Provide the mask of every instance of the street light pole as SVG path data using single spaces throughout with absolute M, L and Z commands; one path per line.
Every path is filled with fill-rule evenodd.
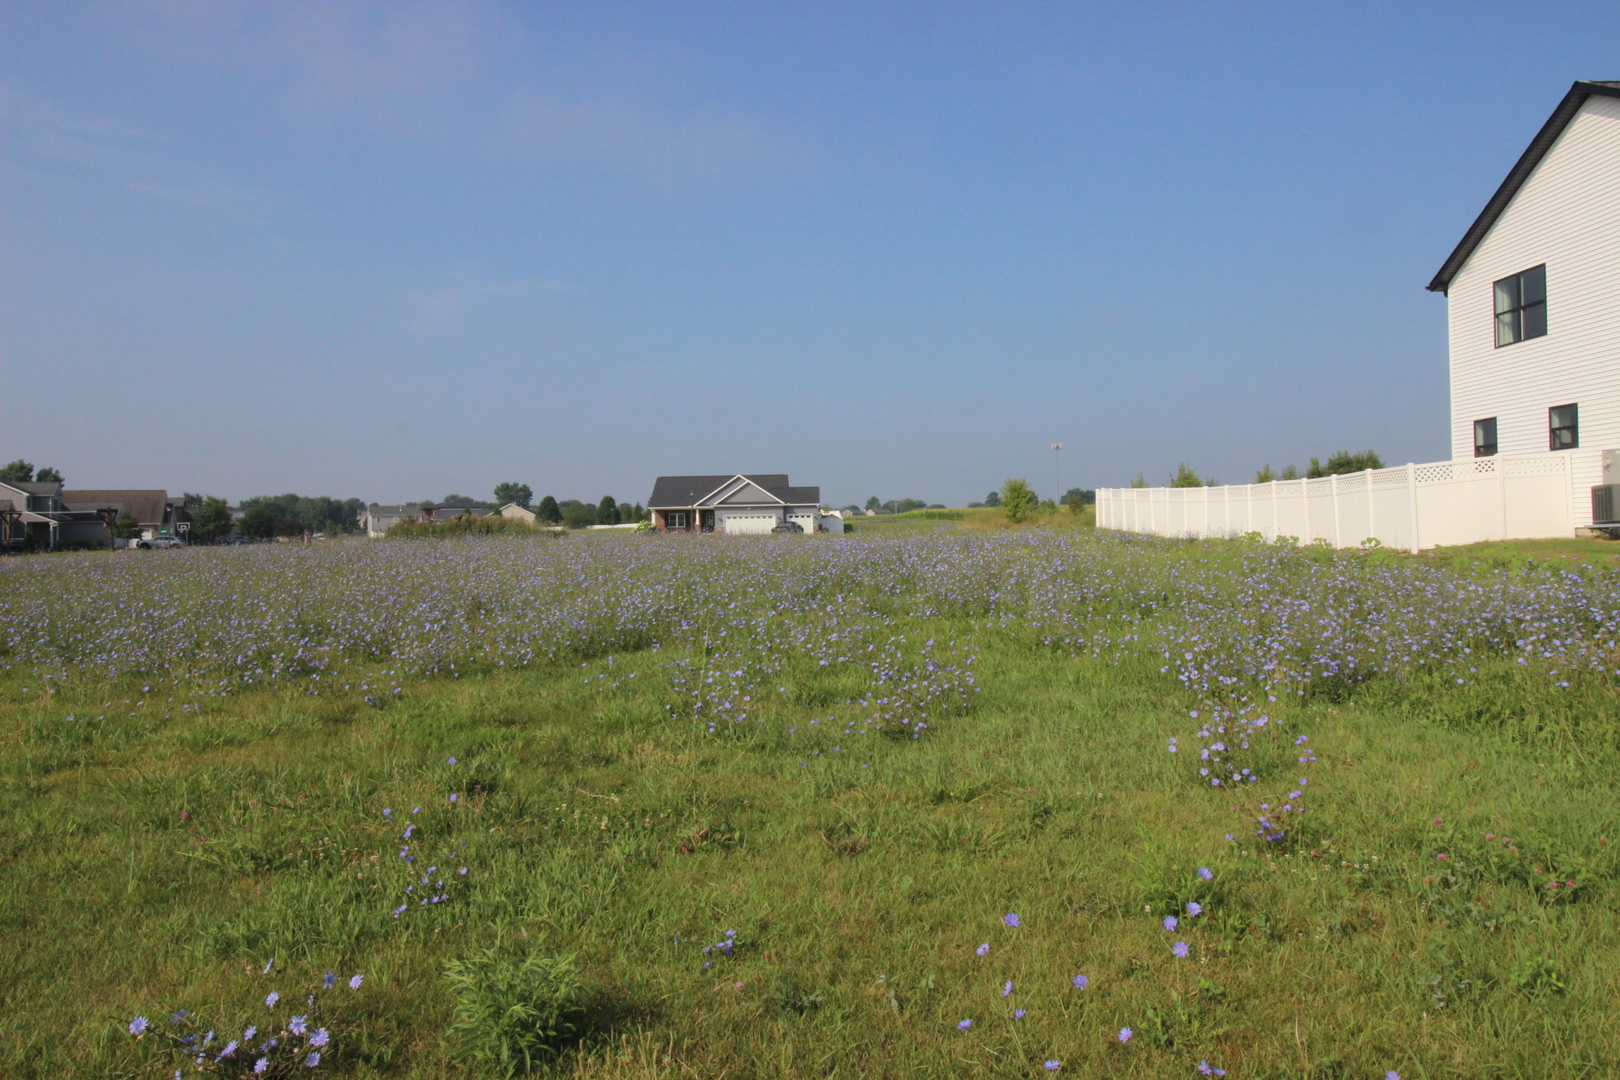
M 1054 479 L 1056 491 L 1054 498 L 1054 505 L 1060 502 L 1062 495 L 1060 465 L 1060 456 L 1062 448 L 1062 443 L 1055 442 L 1050 445 L 1054 453 Z

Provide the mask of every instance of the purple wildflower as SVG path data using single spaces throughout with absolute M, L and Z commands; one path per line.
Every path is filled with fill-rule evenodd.
M 1133 1030 L 1129 1027 L 1124 1027 L 1119 1030 L 1118 1037 L 1119 1041 L 1123 1043 L 1128 1043 L 1133 1035 Z
M 1178 920 L 1175 916 L 1171 915 L 1163 918 L 1163 926 L 1166 931 L 1174 931 L 1178 925 Z
M 1197 871 L 1198 876 L 1202 879 L 1207 881 L 1212 879 L 1214 875 L 1210 869 L 1201 866 Z
M 1089 980 L 1084 974 L 1076 974 L 1072 980 L 1074 986 L 1078 989 L 1083 989 L 1089 984 Z
M 975 950 L 976 954 L 981 957 L 987 955 L 990 950 L 990 945 L 987 943 L 981 943 Z
M 1189 955 L 1190 949 L 1186 942 L 1182 941 L 1177 941 L 1172 947 L 1173 955 L 1179 958 L 1185 958 Z
M 142 1035 L 147 1029 L 149 1025 L 148 1019 L 144 1016 L 137 1016 L 131 1022 L 128 1027 L 131 1034 L 138 1036 Z
M 1009 913 L 1003 916 L 1003 923 L 1010 928 L 1020 927 L 1021 923 L 1019 916 L 1015 913 Z
M 348 983 L 350 990 L 358 990 L 363 982 L 363 975 L 359 974 L 355 974 Z
M 974 1022 L 970 1019 L 964 1019 L 959 1022 L 957 1026 L 959 1030 L 969 1030 Z

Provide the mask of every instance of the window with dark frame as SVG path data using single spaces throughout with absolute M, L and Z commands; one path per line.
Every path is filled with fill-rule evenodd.
M 1494 282 L 1494 305 L 1497 347 L 1545 335 L 1547 331 L 1546 290 L 1546 269 L 1544 264 Z
M 1578 424 L 1578 406 L 1573 404 L 1549 408 L 1549 450 L 1554 451 L 1574 449 L 1579 447 Z
M 681 528 L 683 529 L 687 527 L 687 512 L 666 512 L 666 528 Z
M 1473 426 L 1474 436 L 1474 457 L 1494 456 L 1498 453 L 1497 430 L 1497 417 L 1492 417 L 1475 421 Z

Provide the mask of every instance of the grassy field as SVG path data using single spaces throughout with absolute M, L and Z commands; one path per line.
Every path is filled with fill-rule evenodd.
M 852 537 L 478 539 L 9 559 L 0 565 L 0 727 L 4 740 L 0 819 L 0 1073 L 9 1077 L 247 1075 L 269 1031 L 271 1073 L 329 1073 L 390 1078 L 501 1075 L 469 1055 L 511 1033 L 458 998 L 447 963 L 533 1004 L 549 982 L 517 966 L 527 957 L 569 957 L 579 984 L 537 1069 L 578 1077 L 1198 1077 L 1601 1077 L 1620 1059 L 1620 860 L 1615 859 L 1620 579 L 1588 560 L 1445 558 L 1119 538 L 1067 527 L 1010 530 L 894 521 Z M 217 1032 L 199 1064 L 163 1038 Z

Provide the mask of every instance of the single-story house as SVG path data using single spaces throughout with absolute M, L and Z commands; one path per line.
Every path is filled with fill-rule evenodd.
M 792 486 L 786 474 L 659 476 L 647 504 L 658 532 L 717 532 L 735 534 L 766 534 L 785 522 L 795 522 L 806 532 L 844 532 L 844 521 L 837 512 L 821 510 L 819 486 Z

